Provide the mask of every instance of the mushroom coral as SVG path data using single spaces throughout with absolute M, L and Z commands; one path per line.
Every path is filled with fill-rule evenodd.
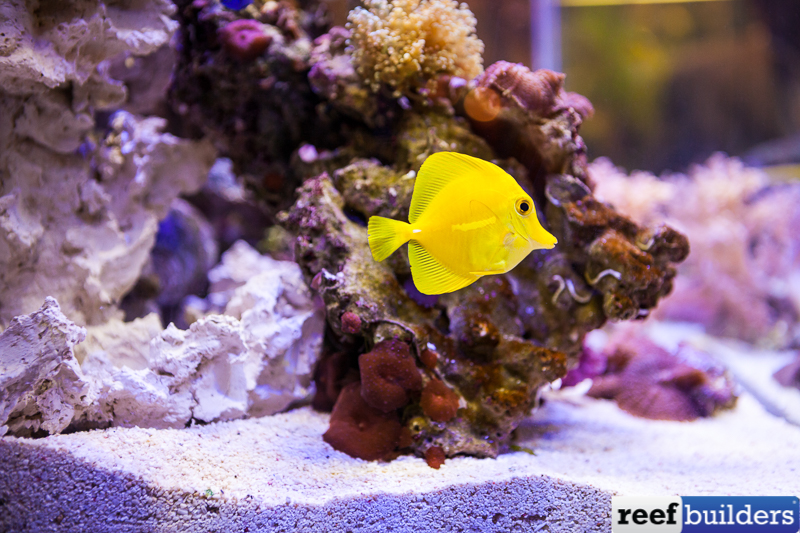
M 266 51 L 272 41 L 272 37 L 263 31 L 264 26 L 257 21 L 249 19 L 241 19 L 229 23 L 219 30 L 219 36 L 223 47 L 231 56 L 243 61 L 250 61 L 255 59 Z
M 364 400 L 371 406 L 384 412 L 388 412 L 405 406 L 410 400 L 408 391 L 418 390 L 422 388 L 422 378 L 408 347 L 406 343 L 397 339 L 389 339 L 376 344 L 372 351 L 362 354 L 359 358 L 359 366 L 362 383 L 361 394 Z
M 606 368 L 603 374 L 595 377 L 588 395 L 597 398 L 614 399 L 621 409 L 634 415 L 650 419 L 688 421 L 710 416 L 719 410 L 734 407 L 736 400 L 733 390 L 733 383 L 722 368 L 715 364 L 707 354 L 682 345 L 674 355 L 646 338 L 624 334 L 625 338 L 606 349 Z
M 348 385 L 343 388 L 332 411 L 329 428 L 323 435 L 323 440 L 335 449 L 354 457 L 366 460 L 376 460 L 388 458 L 400 441 L 402 427 L 396 412 L 385 413 L 367 404 L 362 397 L 361 384 L 357 382 Z

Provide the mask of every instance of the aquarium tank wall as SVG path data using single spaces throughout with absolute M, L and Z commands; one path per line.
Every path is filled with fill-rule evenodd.
M 610 531 L 614 497 L 697 495 L 786 496 L 773 505 L 789 505 L 800 463 L 793 443 L 800 441 L 800 178 L 797 4 L 783 1 L 457 0 L 90 0 L 55 2 L 30 0 L 0 5 L 0 477 L 0 531 Z

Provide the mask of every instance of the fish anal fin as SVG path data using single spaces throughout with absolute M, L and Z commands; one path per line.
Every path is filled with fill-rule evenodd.
M 475 275 L 463 276 L 452 271 L 435 258 L 421 245 L 412 239 L 409 243 L 409 259 L 414 283 L 418 290 L 424 294 L 431 295 L 453 292 L 469 285 L 477 280 L 481 276 Z
M 474 272 L 470 272 L 471 275 L 478 276 L 478 277 L 488 275 L 494 275 L 506 273 L 506 270 L 493 270 L 495 271 Z
M 409 214 L 409 223 L 414 224 L 430 204 L 447 185 L 459 179 L 468 179 L 484 181 L 490 177 L 486 175 L 490 173 L 505 173 L 493 164 L 483 160 L 455 152 L 438 152 L 429 156 L 421 167 L 416 179 Z

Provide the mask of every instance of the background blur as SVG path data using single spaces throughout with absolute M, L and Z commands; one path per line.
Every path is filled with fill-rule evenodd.
M 567 73 L 567 89 L 588 96 L 597 112 L 580 130 L 588 144 L 590 160 L 604 155 L 627 170 L 642 169 L 658 173 L 666 170 L 681 171 L 719 150 L 743 158 L 752 165 L 800 164 L 800 0 L 667 0 L 659 2 L 648 0 L 467 0 L 477 18 L 479 37 L 485 42 L 485 65 L 503 59 L 535 68 L 547 67 Z M 330 0 L 335 23 L 344 24 L 348 8 L 358 3 L 351 0 Z

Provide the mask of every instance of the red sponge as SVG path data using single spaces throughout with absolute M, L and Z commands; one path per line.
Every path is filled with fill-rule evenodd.
M 394 451 L 400 439 L 402 428 L 396 412 L 384 413 L 366 404 L 362 397 L 359 383 L 351 383 L 343 388 L 332 411 L 329 428 L 323 435 L 323 440 L 336 449 L 354 457 L 366 460 L 376 460 L 386 458 Z
M 433 420 L 437 422 L 446 422 L 455 417 L 459 404 L 459 396 L 440 380 L 433 380 L 428 382 L 422 392 L 420 403 L 424 413 Z
M 407 344 L 397 339 L 390 339 L 376 344 L 372 351 L 361 355 L 359 359 L 359 365 L 362 385 L 361 392 L 363 399 L 371 406 L 385 412 L 393 411 L 406 405 L 409 401 L 408 391 L 422 389 L 422 379 Z
M 437 446 L 432 446 L 425 451 L 424 456 L 426 462 L 431 468 L 438 469 L 444 464 L 446 458 L 444 451 L 441 447 Z

